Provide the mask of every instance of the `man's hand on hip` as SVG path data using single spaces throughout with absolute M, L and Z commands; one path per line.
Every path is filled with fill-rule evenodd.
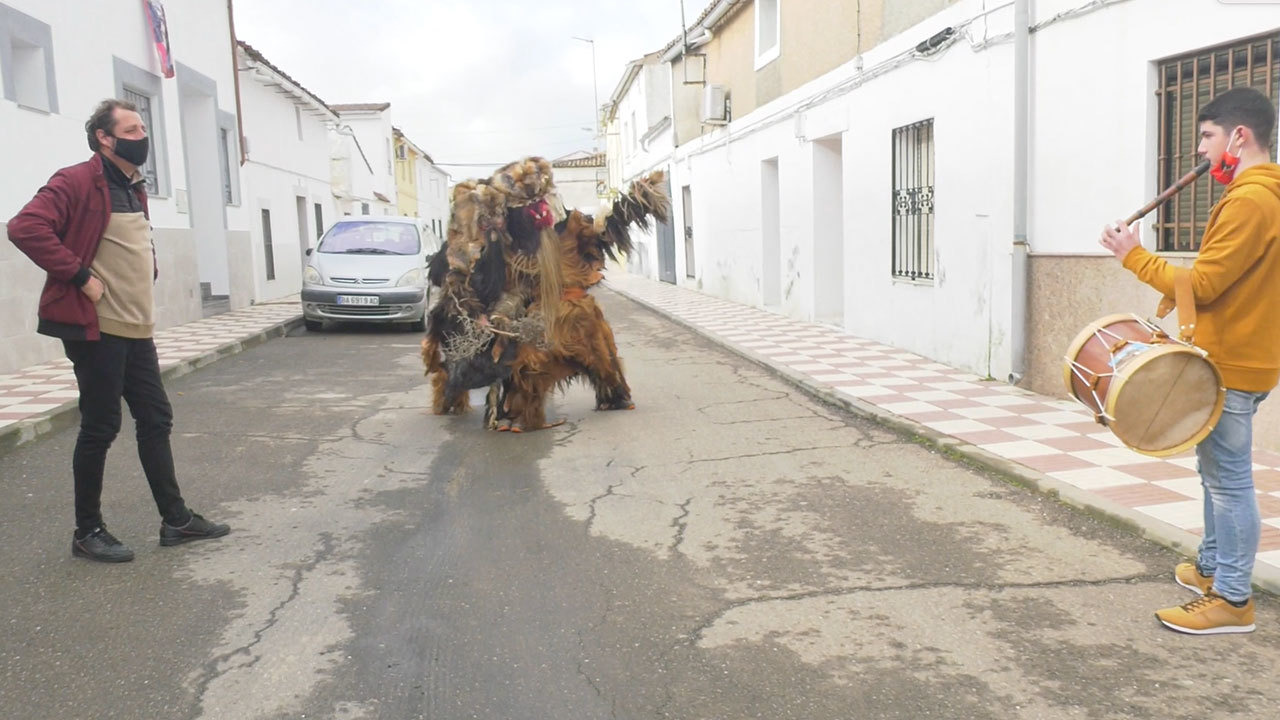
M 88 296 L 92 302 L 97 303 L 101 298 L 105 292 L 105 288 L 102 282 L 97 277 L 91 276 L 87 282 L 80 287 L 81 292 Z

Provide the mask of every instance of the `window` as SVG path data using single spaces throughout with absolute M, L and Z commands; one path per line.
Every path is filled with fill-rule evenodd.
M 239 182 L 239 156 L 237 124 L 235 115 L 218 109 L 217 113 L 218 137 L 222 185 L 224 202 L 228 205 L 239 205 L 241 201 Z
M 632 111 L 630 119 L 630 148 L 633 153 L 636 151 L 637 145 L 638 127 L 636 121 L 636 113 Z
M 370 204 L 366 202 L 361 203 L 362 214 L 366 215 L 370 214 Z
M 780 48 L 779 28 L 780 24 L 780 7 L 781 0 L 758 0 L 754 3 L 755 13 L 755 69 L 759 69 L 779 56 Z
M 392 158 L 392 150 L 391 141 L 387 139 L 387 147 L 388 151 L 387 160 L 387 169 L 388 175 L 393 175 Z
M 892 214 L 893 222 L 892 273 L 893 277 L 914 281 L 932 281 L 934 277 L 933 265 L 934 243 L 934 160 L 933 119 L 893 129 L 893 183 Z
M 116 97 L 131 102 L 137 107 L 150 139 L 150 150 L 146 163 L 140 169 L 146 179 L 147 192 L 152 196 L 166 197 L 170 191 L 168 173 L 164 107 L 161 78 L 117 57 L 113 59 Z
M 299 141 L 304 141 L 303 123 L 302 119 L 301 108 L 295 105 L 295 113 L 297 136 Z
M 229 131 L 224 128 L 219 128 L 219 138 L 221 177 L 223 191 L 224 203 L 228 205 L 233 203 L 233 197 L 229 167 L 231 150 L 230 146 Z
M 269 209 L 261 209 L 261 216 L 266 278 L 268 280 L 274 280 L 276 276 L 275 272 L 273 246 L 271 230 L 270 213 Z
M 1162 188 L 1171 186 L 1200 161 L 1196 151 L 1199 141 L 1198 115 L 1201 109 L 1217 94 L 1233 87 L 1253 86 L 1275 101 L 1280 94 L 1280 33 L 1273 33 L 1163 61 L 1158 68 L 1159 127 L 1158 136 L 1158 175 Z M 1212 208 L 1221 196 L 1223 187 L 1215 182 L 1199 182 L 1172 198 L 1161 206 L 1156 224 L 1157 248 L 1162 251 L 1197 251 Z M 1273 136 L 1271 152 L 1275 157 L 1277 139 Z
M 314 204 L 315 224 L 315 231 L 317 240 L 322 236 L 324 227 L 322 206 L 319 202 Z
M 3 97 L 23 107 L 57 114 L 58 110 L 51 29 L 49 25 L 0 3 L 0 84 L 3 88 Z

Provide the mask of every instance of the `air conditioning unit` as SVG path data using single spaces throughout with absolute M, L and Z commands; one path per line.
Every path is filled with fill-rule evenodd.
M 727 89 L 724 84 L 707 84 L 703 90 L 703 98 L 701 116 L 701 121 L 706 124 L 713 124 L 721 125 L 729 123 L 729 115 Z

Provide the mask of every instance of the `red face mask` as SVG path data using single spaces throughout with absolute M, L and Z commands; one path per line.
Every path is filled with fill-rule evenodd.
M 540 230 L 554 226 L 554 217 L 546 200 L 544 199 L 530 205 L 526 209 L 527 213 L 533 221 L 534 227 Z
M 1229 184 L 1233 179 L 1241 160 L 1239 155 L 1230 153 L 1230 141 L 1228 147 L 1224 152 L 1223 156 L 1219 164 L 1211 169 L 1210 173 L 1214 180 L 1224 185 Z

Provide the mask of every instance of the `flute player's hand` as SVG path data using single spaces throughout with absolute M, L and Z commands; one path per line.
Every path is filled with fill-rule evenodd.
M 1114 254 L 1117 259 L 1123 261 L 1129 252 L 1141 245 L 1139 223 L 1135 222 L 1132 227 L 1124 225 L 1120 220 L 1115 223 L 1104 227 L 1099 242 L 1103 247 Z

